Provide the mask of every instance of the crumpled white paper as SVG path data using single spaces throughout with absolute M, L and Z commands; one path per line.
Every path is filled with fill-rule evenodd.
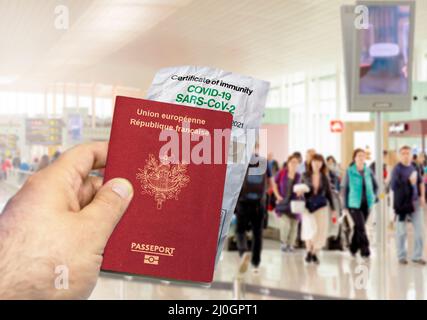
M 259 129 L 264 112 L 268 92 L 270 84 L 266 81 L 258 80 L 248 76 L 244 76 L 209 67 L 187 66 L 178 66 L 160 69 L 155 76 L 147 95 L 147 99 L 162 102 L 180 104 L 195 107 L 206 108 L 224 112 L 229 112 L 233 114 L 233 125 L 232 129 L 222 207 L 216 259 L 217 263 L 222 251 L 227 236 L 238 198 L 255 144 L 255 138 L 248 139 L 250 129 Z M 213 93 L 219 93 L 219 96 L 208 96 L 213 92 L 197 93 L 196 87 L 216 89 Z M 203 97 L 203 101 L 194 99 L 190 96 Z

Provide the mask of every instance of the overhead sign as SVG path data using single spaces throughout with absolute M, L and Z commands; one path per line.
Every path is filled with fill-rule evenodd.
M 14 153 L 18 150 L 18 142 L 19 138 L 17 135 L 13 134 L 0 134 L 0 151 L 4 152 L 7 155 Z
M 63 125 L 62 120 L 58 119 L 46 119 L 38 118 L 36 119 L 26 119 L 26 143 L 34 145 L 62 145 L 62 129 Z
M 400 134 L 405 132 L 409 130 L 409 125 L 406 123 L 394 123 L 389 126 L 389 133 L 394 134 Z
M 67 127 L 68 133 L 68 137 L 74 142 L 79 142 L 82 140 L 83 136 L 83 117 L 79 114 L 71 114 L 69 115 L 68 116 Z
M 332 120 L 330 123 L 330 129 L 332 133 L 342 133 L 344 129 L 344 125 L 343 121 L 337 120 Z

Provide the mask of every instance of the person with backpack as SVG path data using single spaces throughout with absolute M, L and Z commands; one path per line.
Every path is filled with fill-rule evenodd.
M 237 221 L 236 232 L 237 247 L 241 258 L 247 250 L 247 241 L 246 232 L 250 227 L 252 230 L 252 253 L 251 262 L 254 274 L 258 274 L 261 260 L 262 242 L 262 235 L 264 222 L 267 184 L 271 183 L 272 177 L 270 169 L 267 165 L 267 159 L 259 156 L 255 153 L 252 157 L 237 203 L 235 212 Z M 265 166 L 267 170 L 261 170 Z
M 362 149 L 356 149 L 353 154 L 353 160 L 346 172 L 343 189 L 344 207 L 349 214 L 354 224 L 352 237 L 350 247 L 350 252 L 354 258 L 359 251 L 363 259 L 368 259 L 370 256 L 370 245 L 366 230 L 366 222 L 368 219 L 370 211 L 376 202 L 378 186 L 375 178 L 372 172 L 366 164 L 366 152 Z
M 414 243 L 414 248 L 412 258 L 412 262 L 425 266 L 426 262 L 423 258 L 424 244 L 424 216 L 425 196 L 424 184 L 422 178 L 422 173 L 418 167 L 413 163 L 411 163 L 411 148 L 408 146 L 404 146 L 399 150 L 400 156 L 400 161 L 395 167 L 392 172 L 391 187 L 394 193 L 394 201 L 393 206 L 397 217 L 396 240 L 397 253 L 400 265 L 407 265 L 407 254 L 406 241 L 407 239 L 406 222 L 410 220 L 413 225 L 414 235 L 413 239 Z
M 293 252 L 296 240 L 297 239 L 298 225 L 301 219 L 300 214 L 294 214 L 291 210 L 291 201 L 298 199 L 298 195 L 293 191 L 293 186 L 300 183 L 301 175 L 297 172 L 299 164 L 298 156 L 294 154 L 289 157 L 285 167 L 276 175 L 273 188 L 277 201 L 275 210 L 278 217 L 279 218 L 280 228 L 281 250 L 285 252 Z
M 336 218 L 336 214 L 332 194 L 331 185 L 329 179 L 329 175 L 326 163 L 322 155 L 318 154 L 314 154 L 311 158 L 311 160 L 307 167 L 307 171 L 303 175 L 302 183 L 307 185 L 310 191 L 305 194 L 306 207 L 307 209 L 302 216 L 302 229 L 301 238 L 305 241 L 307 253 L 305 260 L 308 263 L 312 263 L 319 264 L 319 260 L 317 256 L 318 251 L 325 246 L 328 234 L 329 222 L 329 217 L 328 206 L 332 212 L 332 217 Z

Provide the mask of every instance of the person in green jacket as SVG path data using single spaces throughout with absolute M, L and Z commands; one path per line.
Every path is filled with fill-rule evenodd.
M 346 172 L 346 176 L 344 180 L 343 192 L 344 196 L 344 207 L 350 215 L 354 223 L 354 228 L 350 246 L 350 252 L 355 257 L 359 250 L 362 258 L 368 259 L 370 255 L 369 241 L 366 230 L 366 222 L 369 216 L 369 213 L 376 201 L 378 186 L 376 181 L 372 172 L 366 164 L 366 152 L 362 149 L 356 149 L 353 154 L 353 160 Z

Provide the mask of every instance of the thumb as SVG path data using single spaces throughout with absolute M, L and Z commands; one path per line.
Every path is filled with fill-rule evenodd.
M 115 227 L 118 222 L 127 208 L 133 196 L 133 188 L 131 184 L 128 180 L 120 178 L 116 178 L 107 182 L 99 189 L 91 203 L 86 206 L 82 211 L 83 216 L 88 219 L 96 232 L 96 239 L 93 239 L 95 245 L 99 248 L 103 249 Z

